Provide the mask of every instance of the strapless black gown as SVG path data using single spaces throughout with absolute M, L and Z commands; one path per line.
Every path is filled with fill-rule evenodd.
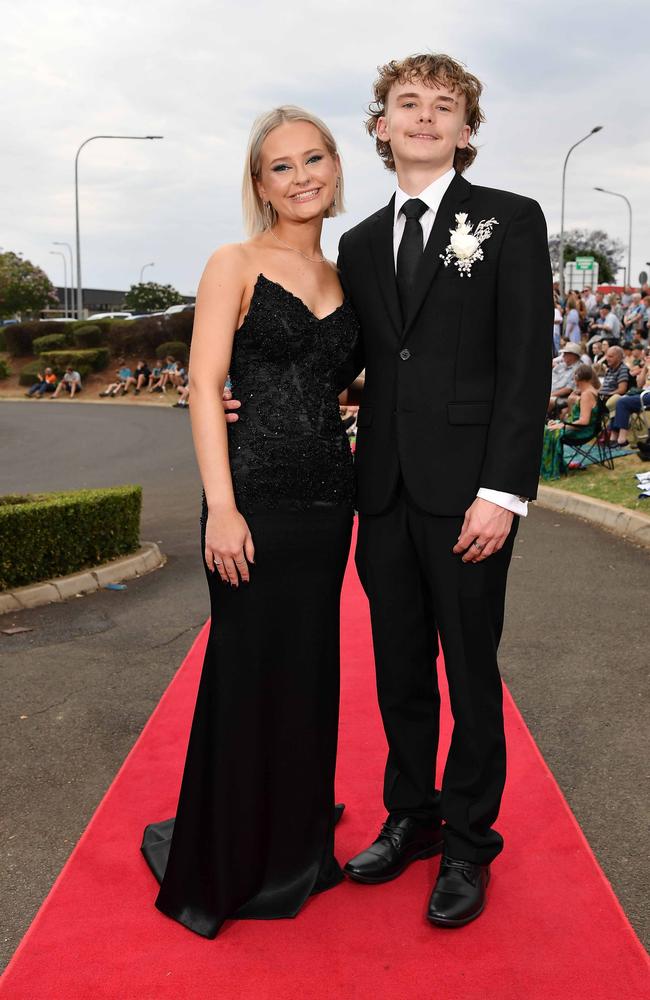
M 214 937 L 226 918 L 274 918 L 295 916 L 309 895 L 337 885 L 343 876 L 334 854 L 334 778 L 339 706 L 339 609 L 342 580 L 350 545 L 354 492 L 352 456 L 338 410 L 336 374 L 352 350 L 358 334 L 357 321 L 348 301 L 319 321 L 299 298 L 260 274 L 245 321 L 235 335 L 230 373 L 235 392 L 242 403 L 239 421 L 229 427 L 229 453 L 236 501 L 251 530 L 256 552 L 249 585 L 231 588 L 205 568 L 210 592 L 211 625 L 190 735 L 176 817 L 147 825 L 141 849 L 160 886 L 156 908 L 203 936 Z M 200 527 L 202 559 L 208 508 L 203 493 Z

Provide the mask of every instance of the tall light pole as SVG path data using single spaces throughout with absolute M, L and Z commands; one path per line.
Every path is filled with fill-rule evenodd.
M 140 283 L 144 282 L 143 281 L 143 275 L 144 271 L 147 267 L 151 267 L 155 266 L 155 262 L 151 262 L 142 266 L 142 267 L 140 271 Z
M 621 198 L 627 203 L 629 214 L 629 226 L 628 249 L 627 283 L 631 284 L 631 262 L 632 240 L 632 207 L 630 201 L 625 195 L 600 187 L 595 187 L 594 190 Z
M 74 303 L 73 284 L 74 268 L 72 248 L 69 243 L 62 241 L 52 241 L 54 245 L 60 245 L 66 247 L 69 254 L 70 262 L 70 289 L 69 310 L 70 318 L 74 317 Z
M 82 287 L 81 268 L 80 245 L 79 214 L 78 183 L 78 161 L 81 150 L 87 143 L 96 139 L 128 139 L 145 140 L 162 139 L 162 136 L 135 136 L 113 135 L 99 135 L 90 137 L 81 144 L 78 149 L 75 158 L 75 220 L 76 242 L 77 268 L 77 318 L 81 320 L 83 307 L 82 298 Z
M 560 294 L 564 296 L 564 232 L 565 200 L 566 170 L 569 157 L 573 150 L 592 135 L 602 130 L 602 126 L 596 126 L 586 135 L 572 146 L 568 151 L 564 162 L 562 180 L 561 220 L 560 244 L 559 253 L 559 274 Z
M 60 251 L 48 251 L 52 254 L 60 256 L 63 260 L 64 274 L 64 312 L 65 318 L 68 318 L 68 292 L 67 269 L 67 264 L 66 255 Z

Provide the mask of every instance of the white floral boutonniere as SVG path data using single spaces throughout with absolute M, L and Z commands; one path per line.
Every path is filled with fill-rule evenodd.
M 454 260 L 461 276 L 471 276 L 471 268 L 474 263 L 484 257 L 481 244 L 492 235 L 492 227 L 499 224 L 495 218 L 480 221 L 472 233 L 472 224 L 467 221 L 467 213 L 456 213 L 455 217 L 457 225 L 455 229 L 450 230 L 451 238 L 444 254 L 439 254 L 446 267 Z

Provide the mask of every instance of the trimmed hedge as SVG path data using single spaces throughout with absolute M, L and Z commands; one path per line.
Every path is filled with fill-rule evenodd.
M 32 341 L 32 350 L 34 354 L 39 355 L 46 351 L 55 350 L 62 350 L 71 346 L 69 335 L 64 332 L 50 334 L 36 338 Z
M 6 338 L 5 335 L 4 328 L 0 328 L 0 352 L 6 352 L 7 350 Z
M 33 333 L 27 328 L 27 324 L 13 324 L 3 330 L 6 344 L 6 349 L 12 357 L 18 357 L 28 355 L 32 353 L 32 347 Z
M 11 374 L 11 370 L 8 364 L 4 359 L 0 359 L 0 380 L 7 378 Z
M 159 344 L 170 337 L 160 317 L 151 317 L 138 320 L 113 320 L 108 337 L 108 343 L 113 353 L 117 355 L 126 354 L 142 354 L 147 357 L 155 353 Z
M 29 362 L 21 369 L 19 376 L 19 385 L 29 387 L 37 381 L 38 371 L 42 372 L 46 365 L 40 360 Z M 89 364 L 83 363 L 75 367 L 83 381 L 91 373 L 92 369 Z M 56 374 L 61 378 L 64 368 L 48 365 L 53 368 Z
M 176 360 L 186 364 L 189 351 L 188 347 L 184 342 L 178 341 L 169 341 L 161 344 L 158 348 L 157 353 L 158 357 L 170 355 Z
M 64 350 L 43 352 L 40 357 L 43 364 L 48 365 L 56 370 L 64 369 L 70 364 L 81 373 L 80 366 L 85 364 L 89 366 L 92 371 L 101 371 L 107 367 L 109 360 L 109 349 L 104 347 L 85 350 Z
M 77 327 L 73 330 L 72 334 L 74 345 L 78 348 L 83 349 L 100 347 L 106 344 L 106 335 L 98 325 L 87 324 Z
M 139 527 L 143 488 L 137 484 L 117 487 L 42 494 L 0 496 L 0 590 L 6 590 L 82 570 L 133 552 L 139 547 Z

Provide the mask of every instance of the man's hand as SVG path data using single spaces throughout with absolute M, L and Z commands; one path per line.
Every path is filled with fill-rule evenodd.
M 241 405 L 240 401 L 233 399 L 232 392 L 231 390 L 224 388 L 222 398 L 222 402 L 226 417 L 226 423 L 233 423 L 238 421 L 238 414 L 232 411 L 239 409 Z
M 508 537 L 512 524 L 514 514 L 505 508 L 478 497 L 466 512 L 462 528 L 457 542 L 453 549 L 454 554 L 464 553 L 462 562 L 481 562 L 500 549 Z

